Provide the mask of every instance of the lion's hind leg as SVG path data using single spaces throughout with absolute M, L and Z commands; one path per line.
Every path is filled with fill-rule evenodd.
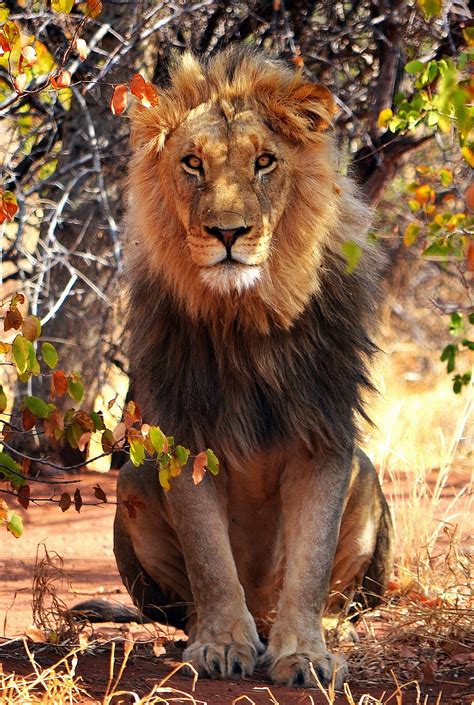
M 327 611 L 333 613 L 345 608 L 353 620 L 357 618 L 358 610 L 374 607 L 381 602 L 393 565 L 393 530 L 389 507 L 384 496 L 374 467 L 371 462 L 361 450 L 357 450 L 354 456 L 351 481 L 348 498 L 343 515 L 330 586 L 330 595 L 327 606 Z

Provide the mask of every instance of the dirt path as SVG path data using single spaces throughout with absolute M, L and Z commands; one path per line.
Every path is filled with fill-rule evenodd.
M 59 593 L 69 607 L 89 596 L 107 597 L 128 605 L 132 604 L 117 572 L 112 547 L 113 505 L 83 506 L 79 517 L 72 506 L 65 514 L 56 506 L 46 503 L 23 512 L 26 531 L 20 541 L 4 533 L 0 537 L 0 633 L 7 637 L 21 636 L 32 622 L 31 602 L 32 594 L 31 587 L 38 544 L 45 543 L 50 554 L 55 552 L 63 558 L 65 572 L 70 577 L 63 582 Z M 157 658 L 154 654 L 151 644 L 143 644 L 135 649 L 125 672 L 121 686 L 144 695 L 180 661 L 179 650 Z M 258 689 L 269 685 L 258 673 L 256 679 L 238 683 L 209 681 L 199 681 L 194 697 L 206 702 L 231 704 L 235 698 L 245 694 L 258 705 L 271 702 L 268 691 Z M 108 678 L 110 659 L 110 642 L 79 658 L 79 670 L 91 695 L 98 698 L 104 693 Z M 470 702 L 468 674 L 462 671 L 451 679 L 426 684 L 422 692 L 428 696 L 427 704 L 436 703 L 436 696 L 442 690 L 444 694 L 440 702 L 455 705 Z M 31 666 L 26 659 L 23 645 L 18 641 L 0 649 L 0 662 L 5 672 L 30 673 Z M 105 474 L 88 473 L 82 476 L 80 486 L 84 501 L 94 501 L 93 485 L 99 484 L 111 501 L 114 497 L 116 473 Z M 281 705 L 320 703 L 326 702 L 323 696 L 314 690 L 309 694 L 299 690 L 272 687 L 271 691 Z M 381 687 L 368 683 L 351 682 L 351 690 L 355 699 L 366 691 L 377 697 L 383 691 L 393 692 L 394 687 L 389 685 L 391 677 L 385 673 Z M 58 649 L 44 644 L 37 644 L 33 647 L 40 665 L 50 665 L 60 659 Z M 106 639 L 123 635 L 129 628 L 110 625 L 99 630 L 99 636 Z M 190 692 L 190 680 L 178 674 L 172 678 L 172 686 Z M 415 692 L 408 688 L 403 700 L 403 705 L 417 702 Z M 135 636 L 152 640 L 153 633 L 137 626 Z M 348 703 L 342 696 L 336 703 Z M 116 663 L 121 661 L 119 648 Z

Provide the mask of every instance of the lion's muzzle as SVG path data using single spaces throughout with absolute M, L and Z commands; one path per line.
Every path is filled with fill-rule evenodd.
M 246 226 L 235 228 L 223 228 L 216 226 L 212 226 L 205 225 L 204 230 L 210 235 L 216 238 L 224 245 L 228 260 L 233 259 L 232 254 L 232 248 L 238 238 L 246 235 L 252 230 L 252 226 Z

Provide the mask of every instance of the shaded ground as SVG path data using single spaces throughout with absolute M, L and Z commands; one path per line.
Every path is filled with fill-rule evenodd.
M 72 507 L 63 514 L 57 506 L 46 503 L 23 512 L 26 530 L 20 541 L 5 533 L 1 538 L 0 571 L 0 633 L 10 638 L 24 634 L 31 623 L 32 578 L 38 544 L 45 543 L 50 554 L 56 552 L 63 558 L 65 571 L 70 578 L 63 581 L 59 594 L 69 606 L 90 596 L 101 596 L 127 604 L 131 603 L 116 570 L 112 549 L 113 505 L 83 506 L 79 517 Z M 101 643 L 79 656 L 78 673 L 84 678 L 84 685 L 93 698 L 102 698 L 110 675 L 110 639 L 133 635 L 135 639 L 149 641 L 135 646 L 121 681 L 121 688 L 145 695 L 180 662 L 179 648 L 173 643 L 168 644 L 166 655 L 156 656 L 157 632 L 151 628 L 108 625 L 95 632 Z M 400 651 L 400 659 L 395 676 L 401 685 L 418 678 L 423 697 L 420 701 L 414 686 L 404 687 L 403 705 L 419 702 L 444 703 L 451 705 L 470 703 L 474 696 L 471 654 L 465 649 L 455 655 L 449 665 L 438 664 L 432 669 L 429 653 L 420 661 L 419 654 Z M 255 679 L 242 682 L 199 681 L 194 696 L 199 701 L 230 704 L 241 695 L 246 695 L 258 705 L 273 702 L 267 690 L 255 690 L 269 685 L 258 673 Z M 356 701 L 365 692 L 379 698 L 383 692 L 392 693 L 396 688 L 390 665 L 385 669 L 375 670 L 372 677 L 361 678 L 360 664 L 355 661 L 352 666 L 351 692 Z M 21 641 L 2 642 L 0 646 L 0 663 L 5 673 L 11 672 L 26 675 L 32 670 Z M 93 486 L 99 483 L 109 499 L 113 501 L 116 473 L 106 474 L 88 473 L 81 478 L 80 488 L 84 501 L 95 502 Z M 272 695 L 282 705 L 321 703 L 327 702 L 322 694 L 271 686 Z M 60 648 L 44 644 L 32 644 L 35 657 L 42 666 L 51 666 L 65 654 Z M 191 692 L 191 680 L 177 673 L 169 683 L 182 691 Z M 445 489 L 447 503 L 463 480 L 460 476 Z M 115 674 L 122 660 L 120 643 L 115 655 Z M 179 639 L 180 634 L 160 632 L 161 638 Z M 359 631 L 363 643 L 365 626 L 361 625 Z M 337 703 L 348 703 L 347 699 L 341 696 Z M 379 624 L 382 631 L 387 625 Z M 436 700 L 441 691 L 442 699 Z M 397 702 L 396 695 L 390 702 Z

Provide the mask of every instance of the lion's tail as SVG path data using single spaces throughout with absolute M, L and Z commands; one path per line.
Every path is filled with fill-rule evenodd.
M 135 608 L 129 607 L 125 605 L 101 599 L 92 599 L 80 603 L 76 605 L 69 610 L 69 614 L 77 621 L 85 621 L 94 623 L 109 622 L 124 623 L 135 622 L 141 624 L 151 623 L 151 620 L 145 616 Z

